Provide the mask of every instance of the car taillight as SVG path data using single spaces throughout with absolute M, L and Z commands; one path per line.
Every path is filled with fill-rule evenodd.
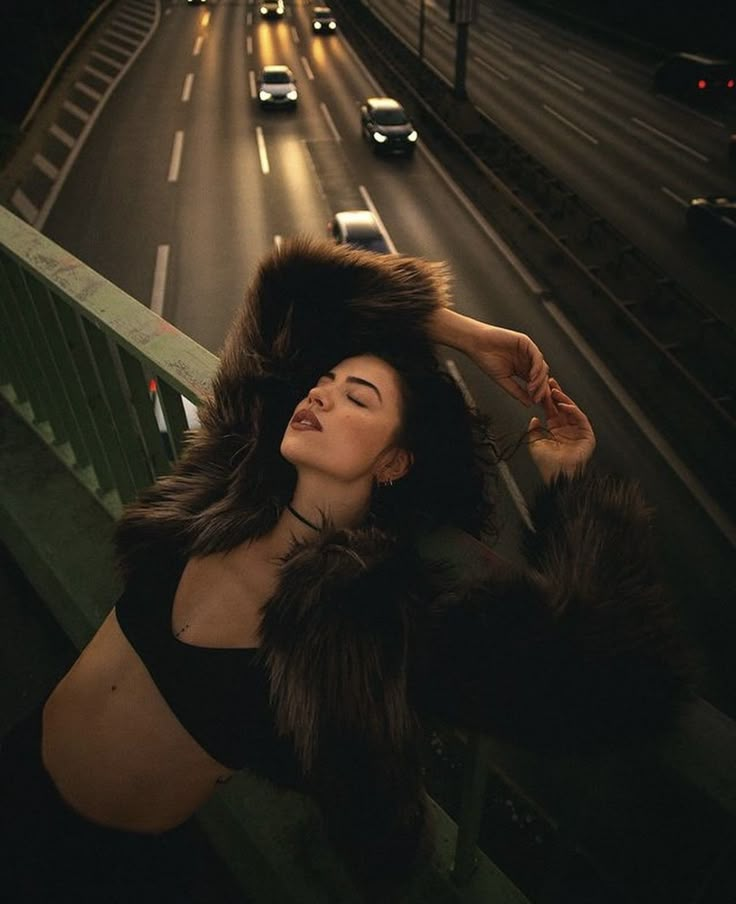
M 736 80 L 732 78 L 728 79 L 726 85 L 728 89 L 733 89 L 736 84 Z
M 154 394 L 157 390 L 157 382 L 155 378 L 152 378 L 149 382 L 149 392 Z
M 700 79 L 697 84 L 698 89 L 702 90 L 706 88 L 707 86 L 707 81 L 704 79 Z

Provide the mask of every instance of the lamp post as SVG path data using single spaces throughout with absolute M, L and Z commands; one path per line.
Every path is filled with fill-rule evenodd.
M 425 19 L 425 0 L 420 0 L 419 11 L 419 30 L 418 53 L 420 62 L 422 62 L 424 57 L 424 41 Z

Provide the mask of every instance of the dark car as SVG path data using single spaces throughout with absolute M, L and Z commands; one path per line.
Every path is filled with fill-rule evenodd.
M 261 108 L 295 108 L 298 100 L 298 95 L 295 78 L 290 68 L 284 65 L 269 65 L 262 68 L 259 78 L 258 89 L 258 97 Z
M 337 29 L 337 24 L 330 8 L 325 6 L 317 6 L 313 8 L 312 17 L 312 29 L 315 34 L 326 35 L 335 33 Z
M 709 248 L 718 254 L 726 256 L 731 262 L 736 262 L 736 196 L 712 196 L 692 199 L 686 214 L 688 229 Z
M 367 250 L 382 253 L 390 253 L 392 250 L 377 220 L 370 210 L 347 210 L 336 213 L 328 225 L 328 234 L 339 244 L 347 244 Z
M 418 134 L 401 105 L 394 99 L 387 97 L 370 97 L 363 102 L 360 109 L 362 133 L 371 144 L 375 153 L 397 153 L 410 155 L 414 152 L 418 138 Z
M 696 54 L 678 53 L 665 60 L 654 73 L 654 85 L 656 90 L 685 99 L 714 99 L 726 97 L 736 98 L 736 65 L 731 61 L 720 59 L 714 59 Z
M 268 18 L 281 19 L 285 13 L 285 9 L 283 0 L 265 0 L 260 5 L 260 14 L 262 18 Z

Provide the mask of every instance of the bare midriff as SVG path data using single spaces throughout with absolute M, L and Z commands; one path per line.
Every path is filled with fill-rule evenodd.
M 44 709 L 42 752 L 44 765 L 62 797 L 77 812 L 94 823 L 130 831 L 160 833 L 181 824 L 211 796 L 218 782 L 233 773 L 206 753 L 184 729 L 165 702 L 146 669 L 122 633 L 113 610 L 70 671 L 50 696 Z
M 191 816 L 233 772 L 208 754 L 185 729 L 168 706 L 140 658 L 122 633 L 113 609 L 75 663 L 47 700 L 43 714 L 42 756 L 45 767 L 63 799 L 82 816 L 101 825 L 135 832 L 158 833 L 174 828 Z M 258 608 L 253 604 L 243 611 L 244 582 L 235 573 L 223 576 L 222 563 L 214 557 L 188 562 L 175 598 L 172 629 L 191 620 L 193 625 L 186 635 L 190 643 L 218 646 L 218 623 L 229 625 L 229 643 L 245 647 L 257 644 Z M 231 612 L 227 619 L 217 618 L 217 609 L 222 616 L 223 606 Z M 236 632 L 231 627 L 239 622 Z

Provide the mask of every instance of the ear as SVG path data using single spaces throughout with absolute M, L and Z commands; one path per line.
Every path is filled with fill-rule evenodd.
M 386 452 L 379 462 L 376 469 L 376 477 L 379 483 L 398 480 L 407 474 L 413 465 L 414 458 L 412 453 L 405 449 L 401 448 L 395 448 Z

